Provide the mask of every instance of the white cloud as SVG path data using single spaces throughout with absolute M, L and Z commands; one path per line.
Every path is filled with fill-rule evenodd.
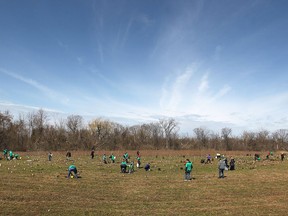
M 42 85 L 36 81 L 28 78 L 26 78 L 18 74 L 11 72 L 8 71 L 4 69 L 0 69 L 1 72 L 6 74 L 7 75 L 16 79 L 32 86 L 46 94 L 47 96 L 52 97 L 54 96 L 55 92 L 52 90 L 43 85 Z
M 36 110 L 43 109 L 44 111 L 51 112 L 64 113 L 58 110 L 46 108 L 31 106 L 20 104 L 18 104 L 10 102 L 0 101 L 0 109 L 3 111 L 7 110 L 14 114 L 25 113 L 31 112 Z
M 205 74 L 201 79 L 201 81 L 198 88 L 199 92 L 203 92 L 205 91 L 209 88 L 208 75 L 209 74 Z
M 214 101 L 220 98 L 221 98 L 228 93 L 231 89 L 231 88 L 230 86 L 226 84 L 226 85 L 223 86 L 211 99 L 211 101 Z
M 179 74 L 172 82 L 170 81 L 171 77 L 171 75 L 167 76 L 165 81 L 162 87 L 162 94 L 160 100 L 160 106 L 162 110 L 164 109 L 168 111 L 169 112 L 175 112 L 178 106 L 181 102 L 183 98 L 183 95 L 187 85 L 189 82 L 192 76 L 194 69 L 193 67 L 187 67 L 185 71 L 184 72 Z
M 54 100 L 57 99 L 62 103 L 66 104 L 68 100 L 69 102 L 69 98 L 66 97 L 61 95 L 55 91 L 40 83 L 32 79 L 24 77 L 20 75 L 10 71 L 0 68 L 0 72 L 1 72 L 9 76 L 27 84 L 35 88 L 40 91 L 49 98 Z
M 131 17 L 128 23 L 124 32 L 121 44 L 121 47 L 124 47 L 125 45 L 130 32 L 131 27 L 133 23 L 134 19 L 135 18 Z

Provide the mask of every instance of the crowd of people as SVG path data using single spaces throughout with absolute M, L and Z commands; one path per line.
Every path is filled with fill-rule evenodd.
M 231 170 L 235 170 L 235 166 L 236 162 L 232 155 L 228 163 L 228 158 L 221 154 L 217 153 L 215 158 L 218 162 L 218 169 L 219 173 L 218 178 L 224 178 L 224 171 Z M 131 174 L 135 171 L 134 166 L 134 161 L 126 151 L 122 156 L 122 160 L 120 164 L 120 172 L 124 174 L 127 173 Z M 193 179 L 191 175 L 193 168 L 193 163 L 187 158 L 184 165 L 185 170 L 184 177 L 184 181 L 189 181 Z M 4 159 L 10 160 L 15 159 L 21 159 L 20 155 L 15 153 L 11 150 L 9 151 L 5 148 L 3 152 Z M 78 178 L 78 172 L 76 166 L 72 163 L 68 168 L 68 173 L 67 178 Z M 103 164 L 115 163 L 116 157 L 112 152 L 108 158 L 104 152 L 102 158 Z M 204 159 L 201 159 L 201 163 L 209 164 L 213 164 L 214 159 L 209 153 L 204 161 Z M 137 168 L 141 168 L 141 156 L 139 151 L 137 151 L 135 158 L 137 162 Z M 145 171 L 150 171 L 152 166 L 148 163 L 143 167 Z M 256 153 L 254 156 L 254 161 L 260 161 L 261 159 L 260 154 Z M 66 154 L 66 159 L 71 160 L 72 153 L 69 150 Z M 50 151 L 48 154 L 48 161 L 52 161 L 53 154 Z M 93 160 L 95 156 L 95 150 L 93 147 L 90 155 Z M 275 153 L 269 151 L 265 158 L 268 159 Z M 280 156 L 281 161 L 283 161 L 285 157 L 285 153 L 282 152 Z

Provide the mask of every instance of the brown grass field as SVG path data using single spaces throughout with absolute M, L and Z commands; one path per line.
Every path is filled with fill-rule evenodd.
M 147 172 L 142 168 L 138 169 L 132 174 L 121 174 L 119 165 L 124 151 L 114 152 L 117 157 L 115 164 L 102 164 L 102 152 L 96 152 L 96 157 L 92 160 L 89 152 L 72 152 L 72 158 L 80 173 L 81 179 L 66 179 L 67 169 L 72 162 L 66 160 L 65 152 L 54 152 L 52 162 L 48 161 L 47 152 L 20 152 L 22 159 L 9 161 L 0 160 L 0 186 L 1 194 L 0 201 L 0 215 L 133 215 L 263 215 L 288 215 L 288 162 L 286 158 L 282 163 L 278 157 L 281 152 L 277 152 L 271 160 L 263 160 L 266 154 L 261 152 L 262 160 L 255 163 L 253 159 L 254 152 L 220 152 L 228 157 L 232 155 L 236 160 L 236 171 L 225 171 L 225 179 L 218 179 L 217 161 L 215 159 L 213 164 L 201 164 L 200 160 L 205 157 L 208 151 L 154 151 L 141 151 L 142 165 L 151 162 L 152 171 Z M 187 157 L 193 162 L 192 181 L 184 181 L 184 161 Z M 132 159 L 135 159 L 136 151 L 128 151 Z M 215 156 L 215 150 L 208 152 Z M 106 151 L 107 156 L 112 152 Z M 249 153 L 253 156 L 245 156 Z

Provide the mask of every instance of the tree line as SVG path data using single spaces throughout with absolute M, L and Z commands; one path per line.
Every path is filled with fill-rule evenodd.
M 125 126 L 112 121 L 100 118 L 96 118 L 88 123 L 84 123 L 83 117 L 79 115 L 71 115 L 64 119 L 59 119 L 53 123 L 50 122 L 49 115 L 42 109 L 20 116 L 16 120 L 9 111 L 0 112 L 0 148 L 4 149 L 7 148 L 16 151 L 29 151 L 42 150 L 46 151 L 67 150 L 86 150 L 94 148 L 99 150 L 142 149 L 203 149 L 260 151 L 269 150 L 286 150 L 288 147 L 288 129 L 280 129 L 273 132 L 262 130 L 257 132 L 245 131 L 240 135 L 233 137 L 231 128 L 222 128 L 220 133 L 201 127 L 194 129 L 191 136 L 187 135 L 184 136 L 179 134 L 180 129 L 179 124 L 175 119 L 171 118 L 160 119 L 155 122 L 130 126 Z

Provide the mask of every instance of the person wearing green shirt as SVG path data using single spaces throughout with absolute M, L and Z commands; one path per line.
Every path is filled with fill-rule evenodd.
M 115 163 L 115 155 L 114 157 L 113 153 L 108 157 L 111 159 L 112 163 Z
M 6 149 L 3 150 L 3 155 L 6 160 L 7 158 L 8 150 Z
M 137 156 L 137 165 L 136 165 L 139 169 L 140 167 L 141 163 L 141 159 L 140 156 Z
M 121 171 L 121 173 L 126 173 L 127 163 L 125 159 L 123 157 L 123 159 L 120 165 Z
M 8 160 L 12 160 L 14 157 L 14 155 L 12 151 L 9 151 L 9 155 Z
M 130 174 L 134 172 L 134 161 L 130 161 L 132 162 L 128 165 L 128 173 Z
M 68 174 L 67 178 L 70 178 L 71 175 L 75 177 L 76 178 L 78 178 L 77 171 L 77 169 L 75 165 L 70 165 L 68 169 Z
M 127 164 L 128 162 L 129 156 L 127 152 L 125 152 L 125 155 L 124 153 L 123 157 L 126 161 Z
M 185 181 L 193 179 L 191 178 L 191 174 L 193 167 L 193 166 L 192 162 L 188 159 L 186 159 L 185 170 Z
M 19 154 L 14 154 L 14 158 L 18 160 L 19 158 L 20 160 Z

